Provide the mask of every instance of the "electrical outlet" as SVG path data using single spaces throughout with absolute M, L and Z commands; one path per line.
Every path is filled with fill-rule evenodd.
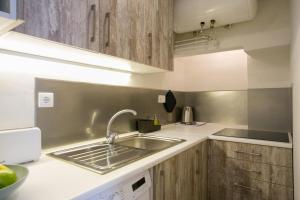
M 165 95 L 158 95 L 158 103 L 165 103 L 166 99 Z
M 49 108 L 54 107 L 54 94 L 52 93 L 39 92 L 38 95 L 38 107 L 41 108 Z

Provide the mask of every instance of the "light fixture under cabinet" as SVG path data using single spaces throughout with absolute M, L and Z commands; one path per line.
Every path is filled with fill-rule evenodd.
M 79 65 L 83 66 L 101 68 L 108 68 L 113 70 L 130 72 L 144 74 L 149 73 L 153 73 L 166 72 L 166 70 L 150 66 L 132 61 L 100 53 L 90 51 L 66 45 L 42 39 L 19 33 L 15 32 L 8 32 L 0 37 L 0 47 L 1 53 L 11 54 L 16 55 L 28 57 L 33 57 L 39 59 L 49 59 L 60 62 L 65 62 Z

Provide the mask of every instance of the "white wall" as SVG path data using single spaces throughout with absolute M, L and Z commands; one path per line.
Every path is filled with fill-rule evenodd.
M 169 89 L 177 91 L 185 91 L 185 87 L 184 83 L 185 79 L 184 74 L 184 68 L 175 64 L 174 67 L 174 71 L 172 72 L 161 73 L 140 75 L 136 74 L 131 75 L 131 77 L 130 81 L 128 85 L 130 86 L 137 87 L 149 88 L 156 89 L 162 89 L 166 90 Z
M 187 49 L 175 50 L 176 56 L 196 55 L 207 52 L 212 52 L 228 50 L 239 49 L 245 49 L 246 51 L 256 49 L 266 48 L 274 46 L 281 46 L 286 45 L 290 43 L 290 0 L 258 0 L 258 11 L 257 15 L 254 20 L 247 22 L 236 24 L 233 25 L 232 29 L 228 30 L 221 27 L 216 29 L 216 34 L 220 44 L 218 48 L 209 50 L 204 49 L 197 46 L 190 47 Z M 182 37 L 186 37 L 184 34 Z
M 175 58 L 175 64 L 176 68 L 180 68 L 184 69 L 184 91 L 206 91 L 229 90 L 245 90 L 248 88 L 247 75 L 247 57 L 246 53 L 242 50 L 233 50 L 235 51 L 230 51 L 199 55 L 195 56 L 183 57 Z
M 3 130 L 17 128 L 23 128 L 32 127 L 34 123 L 34 79 L 30 76 L 22 74 L 16 73 L 6 73 L 0 72 L 0 130 Z
M 245 52 L 242 50 L 237 50 L 229 51 L 207 54 L 203 54 L 194 56 L 180 57 L 175 58 L 175 64 L 176 68 L 184 69 L 184 91 L 204 91 L 227 90 L 242 90 L 264 88 L 282 88 L 291 87 L 290 62 L 290 48 L 289 44 L 284 46 L 279 46 L 249 51 Z
M 299 187 L 300 189 L 300 55 L 300 0 L 293 0 L 291 5 L 292 11 L 292 37 L 291 60 L 292 70 L 293 78 L 292 76 L 293 84 L 293 130 L 294 152 L 294 177 L 295 185 L 294 183 L 295 193 L 295 200 L 300 200 L 300 192 Z
M 290 66 L 290 46 L 287 45 L 285 46 L 274 47 L 256 50 L 248 51 L 247 61 L 248 71 L 248 84 L 249 88 L 280 88 L 291 87 Z

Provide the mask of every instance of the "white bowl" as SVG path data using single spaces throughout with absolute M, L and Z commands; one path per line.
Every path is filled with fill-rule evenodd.
M 29 172 L 27 168 L 19 165 L 4 165 L 6 166 L 14 171 L 15 171 L 17 177 L 17 181 L 14 183 L 6 187 L 0 189 L 0 200 L 4 200 L 5 199 L 21 186 L 27 177 Z

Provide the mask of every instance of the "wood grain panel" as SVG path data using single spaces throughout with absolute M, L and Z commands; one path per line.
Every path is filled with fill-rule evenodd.
M 155 5 L 156 0 L 144 0 L 145 20 L 144 23 L 145 27 L 145 33 L 147 37 L 145 38 L 144 55 L 145 53 L 144 62 L 145 64 L 154 66 L 158 66 L 158 64 L 156 62 L 157 59 L 155 55 L 156 55 L 154 50 L 155 50 L 156 47 L 155 46 L 156 42 L 155 41 L 156 36 L 154 33 L 155 16 L 156 12 Z
M 292 167 L 293 160 L 292 157 L 292 149 L 275 147 L 258 145 L 252 144 L 240 143 L 211 140 L 211 154 L 220 157 L 226 157 L 243 160 L 247 160 L 249 161 L 269 164 L 281 166 Z
M 37 37 L 47 39 L 53 41 L 70 45 L 95 51 L 99 51 L 99 0 L 55 0 L 51 1 L 47 0 L 22 0 L 18 9 L 18 16 L 26 21 L 25 23 L 15 30 L 16 31 Z M 90 40 L 93 35 L 95 36 L 95 40 Z M 94 5 L 94 10 L 92 9 L 92 5 Z
M 138 62 L 169 70 L 173 70 L 173 0 L 86 0 L 21 0 L 18 4 L 18 16 L 27 22 L 16 29 L 16 31 L 37 37 L 82 48 L 87 49 Z
M 131 30 L 130 39 L 130 60 L 133 60 L 140 63 L 145 63 L 147 62 L 146 53 L 146 48 L 145 48 L 148 44 L 147 39 L 148 41 L 148 37 L 146 31 L 146 25 L 145 21 L 150 20 L 145 18 L 145 15 L 146 9 L 150 9 L 145 7 L 147 0 L 135 1 L 137 0 L 129 0 L 130 10 L 130 32 Z
M 220 196 L 226 196 L 227 199 L 235 199 L 264 200 L 278 200 L 276 199 L 293 200 L 293 189 L 283 186 L 253 179 L 246 179 L 243 177 L 233 176 L 233 177 L 227 174 L 223 174 L 216 172 L 213 179 L 209 180 L 209 200 L 219 200 Z M 216 194 L 217 192 L 221 192 L 221 194 Z
M 200 144 L 160 164 L 154 167 L 154 200 L 168 200 L 170 199 L 175 200 L 189 199 L 188 200 L 207 200 L 207 141 Z
M 173 0 L 169 0 L 168 11 L 169 16 L 168 17 L 168 62 L 167 69 L 171 71 L 174 69 L 174 2 Z
M 168 70 L 173 70 L 173 48 L 174 50 L 173 43 L 173 0 L 145 0 L 146 4 L 146 9 L 145 13 L 146 19 L 145 23 L 146 25 L 146 34 L 151 34 L 151 40 L 149 45 L 149 38 L 148 40 L 148 44 L 145 51 L 147 55 L 151 55 L 151 58 L 146 59 L 145 63 L 154 66 Z
M 215 174 L 217 171 L 223 174 L 227 174 L 230 177 L 236 176 L 240 177 L 244 177 L 246 179 L 255 179 L 285 186 L 293 188 L 293 172 L 292 168 L 272 165 L 247 161 L 229 158 L 215 157 L 209 159 L 209 163 L 211 174 Z
M 219 200 L 220 198 L 227 199 L 271 200 L 281 199 L 288 200 L 293 200 L 293 180 L 292 159 L 292 154 L 291 149 L 282 148 L 250 144 L 211 140 L 209 143 L 209 156 L 208 161 L 209 165 L 208 172 L 208 195 L 210 200 Z

